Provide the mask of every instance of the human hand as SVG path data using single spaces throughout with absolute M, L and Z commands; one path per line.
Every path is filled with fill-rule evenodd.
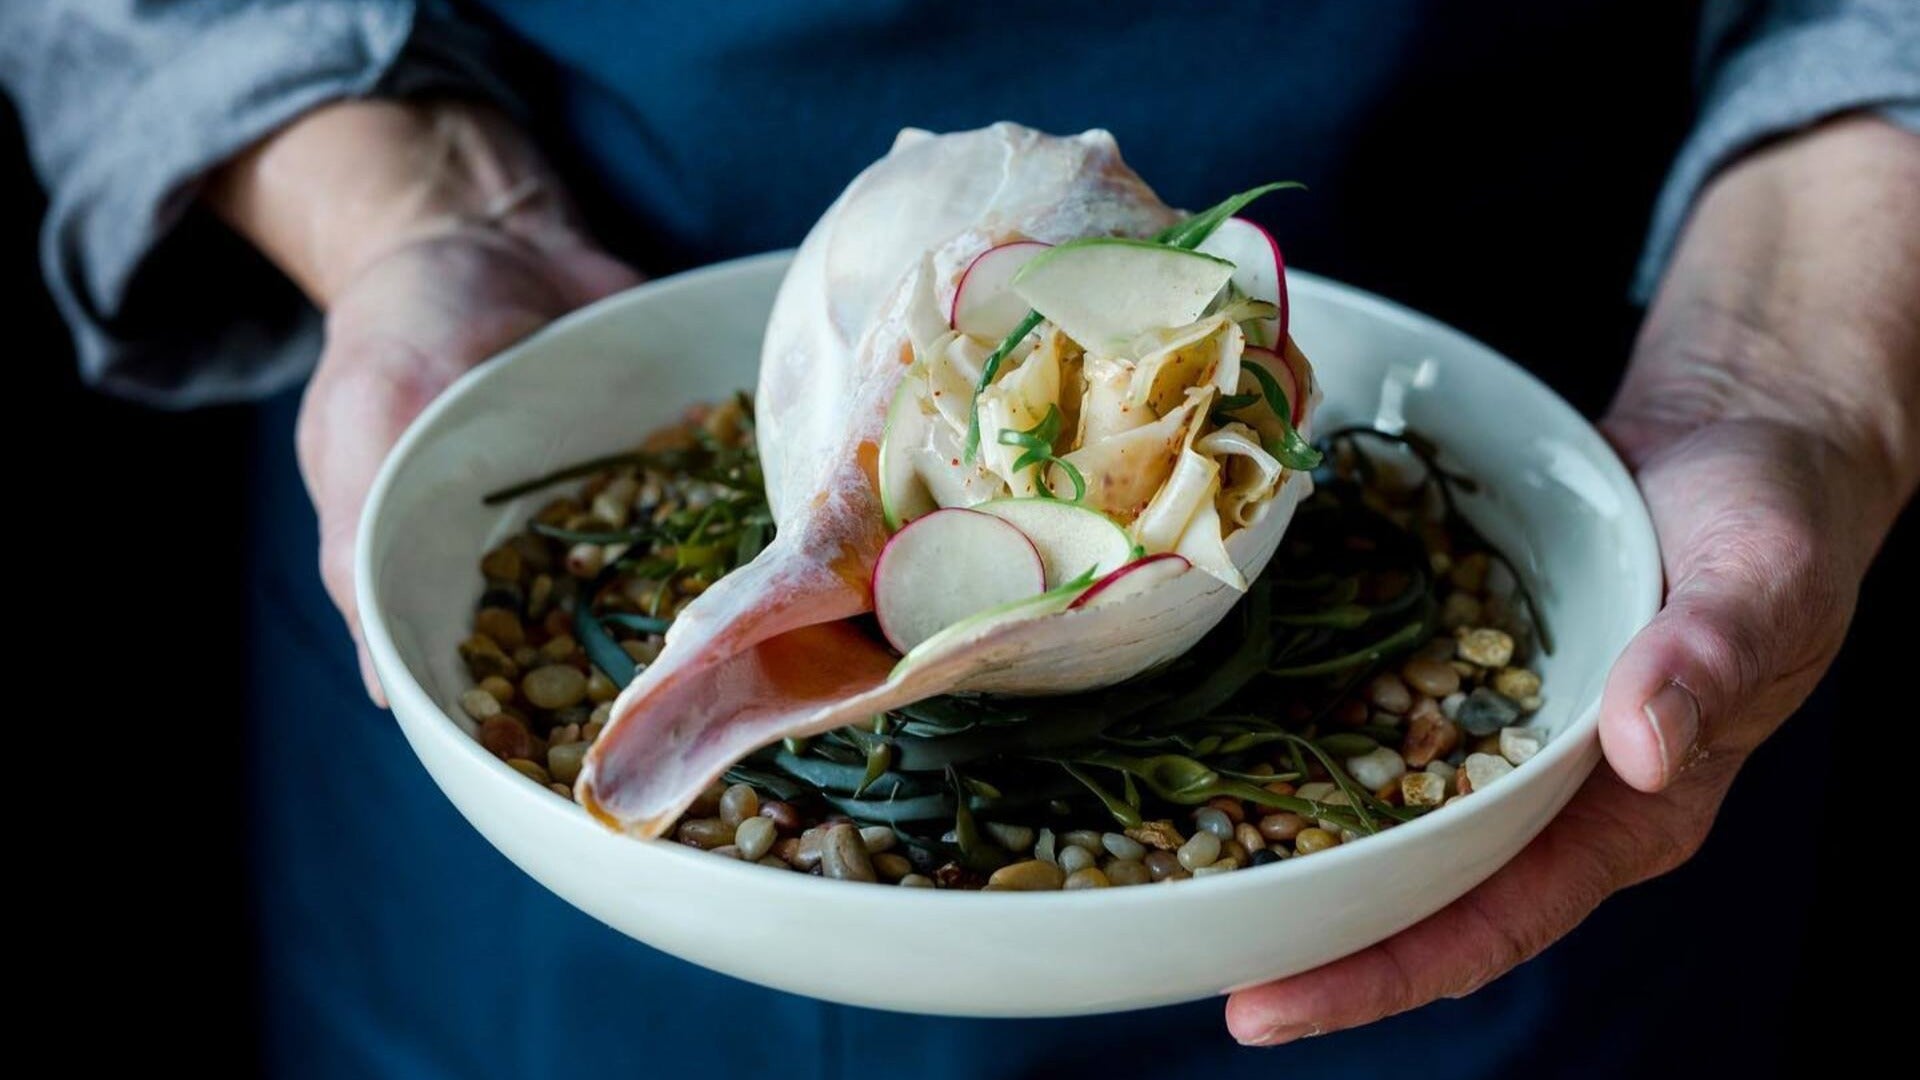
M 377 115 L 310 116 L 259 150 L 264 160 L 242 160 L 243 175 L 224 178 L 215 191 L 223 211 L 275 257 L 326 311 L 324 350 L 302 401 L 296 436 L 301 470 L 319 517 L 322 578 L 353 635 L 369 695 L 386 704 L 360 635 L 353 578 L 353 550 L 363 504 L 384 457 L 413 418 L 460 374 L 562 313 L 639 282 L 639 275 L 598 248 L 575 228 L 554 182 L 530 147 L 499 118 L 469 105 L 444 105 L 433 113 L 384 103 L 356 102 L 339 108 L 381 110 Z M 314 175 L 308 161 L 364 158 L 383 154 L 388 172 L 379 182 Z
M 1697 851 L 1744 759 L 1805 699 L 1839 650 L 1865 570 L 1920 473 L 1920 328 L 1906 309 L 1920 288 L 1920 143 L 1883 125 L 1850 120 L 1783 144 L 1728 172 L 1703 199 L 1643 333 L 1621 394 L 1603 425 L 1642 486 L 1662 548 L 1668 588 L 1664 608 L 1619 657 L 1602 695 L 1600 736 L 1606 762 L 1522 854 L 1453 904 L 1393 938 L 1313 971 L 1231 995 L 1226 1011 L 1229 1030 L 1244 1043 L 1270 1045 L 1365 1024 L 1443 997 L 1469 994 L 1564 936 L 1611 893 L 1675 868 Z M 1783 214 L 1778 201 L 1815 189 L 1827 206 Z M 1809 169 L 1852 174 L 1846 185 L 1805 186 Z

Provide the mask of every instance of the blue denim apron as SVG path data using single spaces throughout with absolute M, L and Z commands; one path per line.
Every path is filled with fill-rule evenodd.
M 884 151 L 899 126 L 960 129 L 1007 117 L 1061 132 L 1103 125 L 1169 201 L 1190 207 L 1269 178 L 1305 178 L 1313 191 L 1273 197 L 1259 208 L 1297 263 L 1381 289 L 1459 323 L 1526 360 L 1591 411 L 1615 380 L 1633 319 L 1623 289 L 1661 165 L 1683 127 L 1688 16 L 1651 3 L 1299 3 L 1137 6 L 1064 0 L 1016 13 L 956 3 L 497 3 L 491 14 L 528 48 L 519 85 L 606 240 L 653 273 L 794 243 L 852 174 Z M 1764 904 L 1740 884 L 1745 866 L 1811 840 L 1809 822 L 1775 821 L 1764 834 L 1733 824 L 1682 874 L 1619 896 L 1568 940 L 1470 999 L 1442 1002 L 1369 1028 L 1266 1051 L 1238 1048 L 1225 1033 L 1218 1000 L 1134 1014 L 1055 1021 L 982 1021 L 916 1017 L 827 1005 L 713 975 L 624 938 L 556 899 L 493 852 L 436 791 L 388 716 L 363 698 L 349 643 L 316 578 L 315 525 L 292 459 L 292 396 L 261 407 L 255 451 L 250 607 L 252 835 L 267 1054 L 280 1075 L 500 1078 L 774 1074 L 781 1077 L 1180 1076 L 1616 1076 L 1710 1041 L 1720 1070 L 1770 1071 L 1808 876 L 1772 878 Z M 1274 918 L 1335 919 L 1338 912 L 1289 911 L 1276 894 Z

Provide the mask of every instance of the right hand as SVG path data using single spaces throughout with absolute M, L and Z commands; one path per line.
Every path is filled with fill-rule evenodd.
M 354 637 L 367 690 L 377 703 L 386 704 L 359 630 L 354 582 L 354 547 L 362 506 L 383 459 L 413 418 L 459 375 L 562 313 L 639 282 L 637 274 L 577 237 L 532 241 L 496 224 L 466 223 L 420 236 L 391 250 L 346 283 L 326 315 L 326 346 L 301 403 L 296 443 L 302 472 L 319 517 L 321 576 Z
M 355 640 L 366 688 L 377 704 L 386 704 L 361 636 L 356 607 L 353 553 L 362 507 L 381 462 L 414 417 L 459 375 L 563 313 L 638 283 L 641 277 L 578 231 L 554 180 L 532 149 L 501 117 L 471 105 L 408 106 L 353 101 L 311 113 L 236 163 L 211 191 L 216 208 L 297 280 L 326 312 L 324 350 L 301 403 L 296 443 L 302 474 L 319 516 L 321 577 Z M 346 159 L 366 163 L 365 173 L 349 177 L 302 165 Z

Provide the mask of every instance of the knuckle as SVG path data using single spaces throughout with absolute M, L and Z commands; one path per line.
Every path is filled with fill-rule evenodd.
M 1705 829 L 1687 826 L 1674 833 L 1662 833 L 1657 836 L 1649 849 L 1643 872 L 1638 876 L 1638 880 L 1644 880 L 1665 875 L 1688 863 L 1697 855 L 1704 844 L 1707 834 Z

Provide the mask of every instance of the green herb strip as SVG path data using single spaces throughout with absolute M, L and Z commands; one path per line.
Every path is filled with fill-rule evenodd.
M 1077 505 L 1084 501 L 1087 488 L 1085 478 L 1078 468 L 1052 453 L 1064 421 L 1057 405 L 1049 404 L 1047 413 L 1034 427 L 1023 431 L 1003 429 L 997 435 L 999 444 L 1019 447 L 1024 451 L 1012 465 L 1015 472 L 1036 468 L 1036 487 L 1042 498 L 1057 499 L 1058 495 L 1052 490 L 1045 468 L 1050 465 L 1062 469 L 1076 490 L 1072 502 Z
M 1038 312 L 1030 310 L 1018 325 L 989 355 L 983 364 L 981 376 L 974 388 L 969 407 L 969 426 L 964 445 L 963 460 L 970 466 L 976 458 L 981 435 L 978 411 L 978 397 L 993 383 L 1006 356 L 1012 352 L 1026 336 L 1036 330 L 1043 320 Z
M 1197 248 L 1222 224 L 1257 199 L 1276 191 L 1290 189 L 1305 190 L 1305 184 L 1295 181 L 1269 183 L 1231 196 L 1211 207 L 1174 224 L 1152 238 L 1154 242 L 1191 250 Z
M 638 675 L 639 667 L 614 638 L 593 611 L 593 603 L 600 592 L 613 582 L 620 572 L 617 560 L 603 568 L 576 598 L 572 621 L 575 638 L 581 645 L 590 663 L 617 686 L 624 689 Z
M 1257 362 L 1244 364 L 1242 370 L 1252 375 L 1259 384 L 1265 401 L 1282 426 L 1282 434 L 1279 440 L 1266 446 L 1266 450 L 1288 468 L 1304 471 L 1317 468 L 1323 460 L 1322 454 L 1302 437 L 1292 423 L 1292 405 L 1275 377 Z

